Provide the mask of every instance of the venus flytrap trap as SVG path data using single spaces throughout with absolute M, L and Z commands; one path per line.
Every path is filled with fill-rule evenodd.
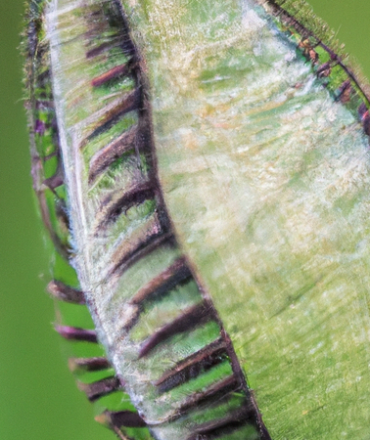
M 204 439 L 315 439 L 351 437 L 364 440 L 368 434 L 369 362 L 368 271 L 369 153 L 370 118 L 367 83 L 348 63 L 330 32 L 302 2 L 242 0 L 185 1 L 133 0 L 35 0 L 29 3 L 26 66 L 34 185 L 43 218 L 56 249 L 54 278 L 48 290 L 61 303 L 56 330 L 73 345 L 70 367 L 78 376 L 79 386 L 96 405 L 97 420 L 112 428 L 121 439 L 199 440 Z

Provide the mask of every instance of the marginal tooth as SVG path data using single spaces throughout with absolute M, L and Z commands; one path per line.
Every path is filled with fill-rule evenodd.
M 93 330 L 88 330 L 80 328 L 68 326 L 55 325 L 55 330 L 64 338 L 68 340 L 81 341 L 96 343 L 98 342 L 96 332 Z
M 165 372 L 155 383 L 160 393 L 166 392 L 198 376 L 202 373 L 223 362 L 227 357 L 226 342 L 221 338 L 220 338 L 180 362 L 173 368 Z
M 84 147 L 95 137 L 103 133 L 111 127 L 127 113 L 138 108 L 139 102 L 139 94 L 137 90 L 131 92 L 126 94 L 103 108 L 81 123 L 89 133 L 80 143 L 80 148 Z
M 57 188 L 64 184 L 64 179 L 62 174 L 58 172 L 55 175 L 49 178 L 44 180 L 42 184 L 48 188 L 53 191 Z
M 123 241 L 121 246 L 118 246 L 112 257 L 112 265 L 107 275 L 111 276 L 115 274 L 118 276 L 120 275 L 137 261 L 152 252 L 159 247 L 167 243 L 170 244 L 173 237 L 172 231 L 164 234 L 156 222 L 154 225 L 150 225 L 145 236 L 139 238 L 129 244 L 133 245 L 128 248 L 127 241 Z
M 178 285 L 186 281 L 191 277 L 191 273 L 187 265 L 184 257 L 180 257 L 175 262 L 147 284 L 134 295 L 130 302 L 133 304 L 139 305 L 151 297 L 160 295 L 172 289 Z
M 214 318 L 213 310 L 205 301 L 201 303 L 189 308 L 183 312 L 175 319 L 171 322 L 167 324 L 156 332 L 143 343 L 139 352 L 139 359 L 147 355 L 158 345 L 173 336 L 177 334 L 193 330 L 197 326 L 201 325 Z
M 56 280 L 52 280 L 47 287 L 48 292 L 56 299 L 71 303 L 83 305 L 86 304 L 83 292 L 75 289 L 69 286 L 68 286 L 61 282 Z
M 218 404 L 222 399 L 226 398 L 231 396 L 231 393 L 236 391 L 242 387 L 235 377 L 232 375 L 221 381 L 213 385 L 204 391 L 195 393 L 187 398 L 180 406 L 173 415 L 168 418 L 167 422 L 175 420 L 184 415 L 186 412 L 199 409 L 203 405 L 211 405 L 214 403 Z
M 87 395 L 87 398 L 92 402 L 115 391 L 119 390 L 122 387 L 118 378 L 114 376 L 112 376 L 93 383 L 87 384 L 78 382 L 78 388 Z
M 145 200 L 153 199 L 155 195 L 155 188 L 151 181 L 141 181 L 125 192 L 120 191 L 109 195 L 103 200 L 96 215 L 96 223 L 97 221 L 96 231 L 98 232 L 107 224 L 114 221 L 121 213 L 125 213 L 133 206 L 142 204 Z
M 130 67 L 126 64 L 122 64 L 114 67 L 102 74 L 92 79 L 91 84 L 94 87 L 99 87 L 103 85 L 112 80 L 122 76 L 126 76 L 129 72 L 130 71 Z
M 136 293 L 130 301 L 129 306 L 131 305 L 129 319 L 126 320 L 123 330 L 127 332 L 135 325 L 142 311 L 145 302 L 159 296 L 163 295 L 178 286 L 190 280 L 191 278 L 191 273 L 186 264 L 185 257 L 180 257 L 171 266 L 166 269 Z
M 245 406 L 220 419 L 209 422 L 199 425 L 195 428 L 194 432 L 185 440 L 215 439 L 221 437 L 225 435 L 233 432 L 243 426 L 247 424 L 255 425 L 252 414 L 252 409 L 249 405 L 245 405 Z
M 95 417 L 96 421 L 108 427 L 112 427 L 114 426 L 119 428 L 123 427 L 142 428 L 147 426 L 145 422 L 139 415 L 137 412 L 126 411 L 114 412 L 106 411 L 101 414 Z
M 116 41 L 112 40 L 105 42 L 98 46 L 91 49 L 86 52 L 86 58 L 89 59 L 95 58 L 103 53 L 108 51 L 114 48 L 115 47 L 119 46 L 120 42 L 118 37 Z
M 111 366 L 109 362 L 106 358 L 102 357 L 95 357 L 91 358 L 70 358 L 68 361 L 68 365 L 71 372 L 87 372 L 98 371 L 110 368 Z
M 130 150 L 135 149 L 138 142 L 138 127 L 136 125 L 126 131 L 107 145 L 100 150 L 91 158 L 89 166 L 89 184 L 91 184 L 96 178 L 99 175 L 105 170 L 117 159 Z

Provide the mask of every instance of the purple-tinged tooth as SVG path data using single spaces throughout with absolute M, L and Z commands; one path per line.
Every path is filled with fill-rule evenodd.
M 87 395 L 87 398 L 92 402 L 115 391 L 117 391 L 121 386 L 120 382 L 118 378 L 114 376 L 112 376 L 93 383 L 87 384 L 78 382 L 78 388 Z
M 72 372 L 85 371 L 98 371 L 106 369 L 111 367 L 110 363 L 106 358 L 102 357 L 95 357 L 91 358 L 69 358 L 68 363 L 69 368 Z
M 117 427 L 128 427 L 139 428 L 147 426 L 144 420 L 140 417 L 138 413 L 130 411 L 126 411 L 114 412 L 105 411 L 105 412 L 95 417 L 95 420 L 101 424 L 108 427 L 116 426 Z
M 82 305 L 86 304 L 83 292 L 66 285 L 61 282 L 56 280 L 52 280 L 47 287 L 48 292 L 55 298 L 64 301 L 76 304 Z
M 114 106 L 109 107 L 109 110 L 105 111 L 104 116 L 100 117 L 95 127 L 91 133 L 80 144 L 81 148 L 87 145 L 88 142 L 100 135 L 107 130 L 116 122 L 126 114 L 134 110 L 138 110 L 139 100 L 139 93 L 136 89 L 132 92 L 128 93 L 121 98 Z
M 96 343 L 98 342 L 96 332 L 93 330 L 88 330 L 80 328 L 67 326 L 56 325 L 55 330 L 64 338 L 68 340 L 81 341 Z
M 86 58 L 89 59 L 93 58 L 111 49 L 115 46 L 110 42 L 106 42 L 97 47 L 95 47 L 87 52 L 86 54 Z
M 121 76 L 127 75 L 129 71 L 129 68 L 127 64 L 122 64 L 113 68 L 99 76 L 94 78 L 91 82 L 92 86 L 95 87 L 99 87 L 104 84 L 112 80 Z

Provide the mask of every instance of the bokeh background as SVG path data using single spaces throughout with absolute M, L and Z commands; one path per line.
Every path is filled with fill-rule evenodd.
M 22 60 L 18 53 L 24 5 L 24 0 L 0 0 L 0 440 L 112 440 L 115 436 L 93 421 L 93 409 L 82 394 L 77 390 L 73 379 L 67 368 L 58 336 L 52 329 L 54 311 L 52 302 L 45 292 L 45 285 L 49 277 L 49 267 L 39 220 L 37 216 L 31 186 L 26 120 L 22 100 Z M 370 4 L 369 0 L 310 0 L 315 12 L 326 20 L 337 33 L 339 38 L 362 67 L 366 76 L 370 78 L 369 24 Z

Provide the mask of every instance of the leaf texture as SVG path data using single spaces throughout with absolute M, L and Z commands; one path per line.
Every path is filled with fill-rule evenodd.
M 256 438 L 269 438 L 252 395 L 247 386 L 231 343 L 208 296 L 194 277 L 178 244 L 164 204 L 156 173 L 154 150 L 151 137 L 149 113 L 142 62 L 128 35 L 123 13 L 118 2 L 59 2 L 52 3 L 45 9 L 46 39 L 49 45 L 53 102 L 57 121 L 54 129 L 58 139 L 62 170 L 51 191 L 64 186 L 67 192 L 68 234 L 71 249 L 63 248 L 77 272 L 81 290 L 56 280 L 48 287 L 56 298 L 79 304 L 87 303 L 95 323 L 96 331 L 73 325 L 59 325 L 55 328 L 65 339 L 87 343 L 102 342 L 117 375 L 78 385 L 92 402 L 125 388 L 139 412 L 143 424 L 136 422 L 135 428 L 147 427 L 155 438 L 171 438 L 175 433 L 183 438 L 213 437 L 224 438 L 231 434 Z M 118 411 L 104 413 L 98 420 L 126 434 L 132 423 Z M 71 359 L 71 369 L 97 371 L 107 366 L 104 359 L 95 357 Z M 40 124 L 38 117 L 39 100 L 35 99 L 34 125 Z M 135 439 L 142 435 L 135 430 Z M 40 189 L 42 197 L 45 180 Z M 45 137 L 45 132 L 35 134 Z
M 369 424 L 368 411 L 360 403 L 369 399 L 369 368 L 368 262 L 369 158 L 365 98 L 348 72 L 321 41 L 278 7 L 277 2 L 223 1 L 181 3 L 149 1 L 144 14 L 138 4 L 130 10 L 149 69 L 149 78 L 153 88 L 153 120 L 159 173 L 169 211 L 184 250 L 213 300 L 253 389 L 272 438 L 340 438 L 344 434 L 366 439 Z
M 37 32 L 30 27 L 31 115 L 35 184 L 45 221 L 60 255 L 71 263 L 78 275 L 78 282 L 58 278 L 48 286 L 56 299 L 89 307 L 96 330 L 62 323 L 56 329 L 67 339 L 103 344 L 108 356 L 76 357 L 70 361 L 71 370 L 88 372 L 107 371 L 104 377 L 78 385 L 93 402 L 116 392 L 127 392 L 138 413 L 131 406 L 110 408 L 97 419 L 113 428 L 122 439 L 301 439 L 341 438 L 345 435 L 367 439 L 368 413 L 364 404 L 369 398 L 368 236 L 369 178 L 368 136 L 370 127 L 366 89 L 338 54 L 321 41 L 326 35 L 317 20 L 309 30 L 306 15 L 301 21 L 294 2 L 242 0 L 184 1 L 157 0 L 103 1 L 55 0 L 32 2 Z

